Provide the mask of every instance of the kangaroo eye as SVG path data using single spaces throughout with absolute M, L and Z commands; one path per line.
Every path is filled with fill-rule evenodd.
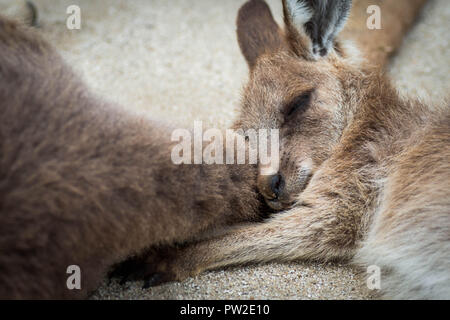
M 309 105 L 311 100 L 312 90 L 311 90 L 304 93 L 297 97 L 287 105 L 285 109 L 285 113 L 286 117 L 289 117 L 296 113 L 300 111 L 304 112 Z

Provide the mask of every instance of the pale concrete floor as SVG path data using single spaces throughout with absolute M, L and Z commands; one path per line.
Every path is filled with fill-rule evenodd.
M 120 103 L 130 109 L 148 112 L 153 117 L 184 127 L 191 127 L 194 120 L 201 120 L 208 124 L 224 128 L 231 124 L 238 108 L 240 90 L 247 77 L 247 67 L 239 51 L 235 35 L 235 19 L 238 9 L 244 0 L 213 1 L 207 0 L 130 0 L 35 0 L 40 12 L 41 31 L 55 46 L 92 88 L 109 99 Z M 363 299 L 370 298 L 370 292 L 365 287 L 365 276 L 350 267 L 336 264 L 290 263 L 234 268 L 223 271 L 208 272 L 195 278 L 146 290 L 140 290 L 141 283 L 132 283 L 122 287 L 115 282 L 109 286 L 103 285 L 93 297 L 97 299 L 269 299 Z M 450 47 L 449 40 L 450 2 L 446 0 L 431 0 L 413 31 L 408 35 L 402 48 L 390 67 L 390 72 L 401 90 L 408 94 L 417 94 L 438 101 L 447 94 L 450 87 Z M 65 27 L 67 5 L 78 4 L 82 11 L 82 30 L 69 31 Z M 281 23 L 281 8 L 278 0 L 269 0 L 276 19 Z M 12 0 L 0 0 L 0 4 L 7 2 Z

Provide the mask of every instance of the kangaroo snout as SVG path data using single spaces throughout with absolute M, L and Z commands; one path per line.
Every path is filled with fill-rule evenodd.
M 293 163 L 287 163 L 275 173 L 268 174 L 264 174 L 265 170 L 260 170 L 257 180 L 257 186 L 259 191 L 264 198 L 266 202 L 272 209 L 279 210 L 284 210 L 292 206 L 296 200 L 296 196 L 300 194 L 307 186 L 314 172 L 311 158 L 294 165 Z
M 284 180 L 283 178 L 279 173 L 272 175 L 260 175 L 258 179 L 258 187 L 260 192 L 266 199 L 271 200 L 276 200 L 278 199 L 283 187 L 284 187 Z
M 260 193 L 264 196 L 265 200 L 269 206 L 273 209 L 278 210 L 282 210 L 290 206 L 289 195 L 285 191 L 286 183 L 284 177 L 279 173 L 271 175 L 260 175 L 257 180 L 257 185 Z

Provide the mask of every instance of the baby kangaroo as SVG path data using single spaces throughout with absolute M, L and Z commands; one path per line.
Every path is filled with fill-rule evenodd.
M 257 167 L 250 165 L 175 165 L 171 160 L 171 151 L 176 142 L 171 141 L 171 129 L 157 122 L 132 114 L 93 95 L 63 61 L 53 48 L 34 31 L 0 17 L 0 276 L 0 299 L 33 298 L 83 298 L 96 288 L 110 266 L 151 246 L 190 240 L 200 234 L 237 222 L 257 220 L 261 211 L 260 196 L 256 188 Z M 66 283 L 68 277 L 67 270 L 72 264 L 81 268 L 81 290 L 69 290 Z
M 273 175 L 258 175 L 258 188 L 273 209 L 284 210 L 262 223 L 247 224 L 231 228 L 224 235 L 184 247 L 159 264 L 143 266 L 141 272 L 146 275 L 155 274 L 157 279 L 179 280 L 206 270 L 228 265 L 257 262 L 311 259 L 319 261 L 350 260 L 359 265 L 377 265 L 381 270 L 381 289 L 387 298 L 450 298 L 450 110 L 448 104 L 432 107 L 413 99 L 402 99 L 386 77 L 365 64 L 355 48 L 338 37 L 349 13 L 352 1 L 283 0 L 285 31 L 277 26 L 265 1 L 251 0 L 242 7 L 237 20 L 239 44 L 250 68 L 250 78 L 243 95 L 241 115 L 235 126 L 243 129 L 278 128 L 280 135 L 280 167 L 273 169 Z

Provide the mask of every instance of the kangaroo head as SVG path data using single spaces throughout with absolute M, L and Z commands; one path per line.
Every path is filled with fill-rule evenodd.
M 284 0 L 283 4 L 286 29 L 282 31 L 274 20 L 267 4 L 260 0 L 251 0 L 240 9 L 237 22 L 238 41 L 242 52 L 250 68 L 250 77 L 243 94 L 241 112 L 235 126 L 244 130 L 253 129 L 278 129 L 280 138 L 280 166 L 269 174 L 260 172 L 258 180 L 258 188 L 272 208 L 280 210 L 288 207 L 304 189 L 317 168 L 328 158 L 333 148 L 337 143 L 346 124 L 349 105 L 355 104 L 349 92 L 352 81 L 358 72 L 358 64 L 355 50 L 335 38 L 344 25 L 350 10 L 351 0 L 328 1 L 324 0 Z

